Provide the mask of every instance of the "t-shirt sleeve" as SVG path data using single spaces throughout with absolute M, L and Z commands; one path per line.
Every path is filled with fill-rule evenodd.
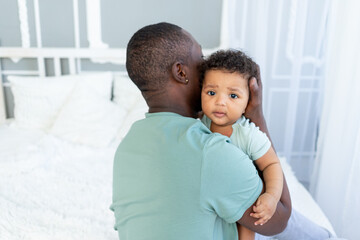
M 203 123 L 209 130 L 211 125 L 211 120 L 204 114 L 201 120 L 202 124 Z
M 271 147 L 271 143 L 269 139 L 266 134 L 261 131 L 255 124 L 251 122 L 247 119 L 243 117 L 242 119 L 233 126 L 234 131 L 231 137 L 233 143 L 245 152 L 252 160 L 256 160 L 263 156 Z
M 233 223 L 240 219 L 244 213 L 256 200 L 260 194 L 262 189 L 262 182 L 252 162 L 245 153 L 230 143 L 227 138 L 218 134 L 214 134 L 210 141 L 205 145 L 201 177 L 201 196 L 206 209 L 209 211 L 213 211 L 220 217 L 229 223 Z

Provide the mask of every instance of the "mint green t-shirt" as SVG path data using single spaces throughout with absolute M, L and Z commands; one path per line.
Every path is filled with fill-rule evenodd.
M 244 212 L 256 201 L 262 190 L 262 183 L 253 164 L 246 154 L 230 143 L 228 138 L 219 134 L 214 134 L 199 120 L 184 117 L 174 113 L 163 112 L 147 114 L 145 119 L 135 122 L 117 149 L 114 160 L 113 179 L 113 201 L 111 208 L 115 215 L 115 228 L 118 232 L 119 240 L 136 240 L 147 239 L 154 240 L 185 239 L 189 240 L 212 239 L 237 240 L 236 221 L 241 218 Z
M 232 125 L 233 131 L 232 135 L 230 137 L 231 143 L 238 147 L 253 160 L 256 160 L 263 156 L 271 147 L 271 143 L 268 137 L 253 123 L 243 116 L 237 121 Z M 211 121 L 205 114 L 201 120 L 210 130 Z

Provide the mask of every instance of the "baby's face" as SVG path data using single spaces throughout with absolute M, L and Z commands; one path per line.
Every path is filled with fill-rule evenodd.
M 211 70 L 206 72 L 204 79 L 201 96 L 202 104 L 202 109 L 205 115 L 211 119 L 214 125 L 222 126 L 231 125 L 235 123 L 242 115 L 244 113 L 248 103 L 249 95 L 248 80 L 244 78 L 244 76 L 238 73 L 231 73 L 220 70 Z

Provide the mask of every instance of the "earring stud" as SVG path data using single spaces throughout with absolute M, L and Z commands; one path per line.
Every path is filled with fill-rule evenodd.
M 190 81 L 187 79 L 184 81 L 187 83 Z

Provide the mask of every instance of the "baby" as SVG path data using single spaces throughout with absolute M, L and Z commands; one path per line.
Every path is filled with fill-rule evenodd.
M 205 60 L 201 67 L 201 71 L 202 91 L 201 95 L 203 116 L 202 121 L 211 131 L 230 137 L 232 143 L 238 147 L 254 161 L 258 169 L 262 172 L 265 183 L 265 192 L 261 194 L 253 207 L 253 212 L 251 216 L 258 219 L 254 225 L 263 225 L 272 217 L 275 211 L 282 192 L 283 184 L 283 174 L 279 160 L 266 134 L 260 131 L 258 127 L 245 118 L 244 114 L 249 100 L 249 91 L 248 82 L 250 78 L 258 76 L 258 69 L 256 63 L 242 52 L 235 50 L 228 50 L 226 51 L 218 51 Z M 255 233 L 238 224 L 239 239 L 249 239 L 254 238 Z

